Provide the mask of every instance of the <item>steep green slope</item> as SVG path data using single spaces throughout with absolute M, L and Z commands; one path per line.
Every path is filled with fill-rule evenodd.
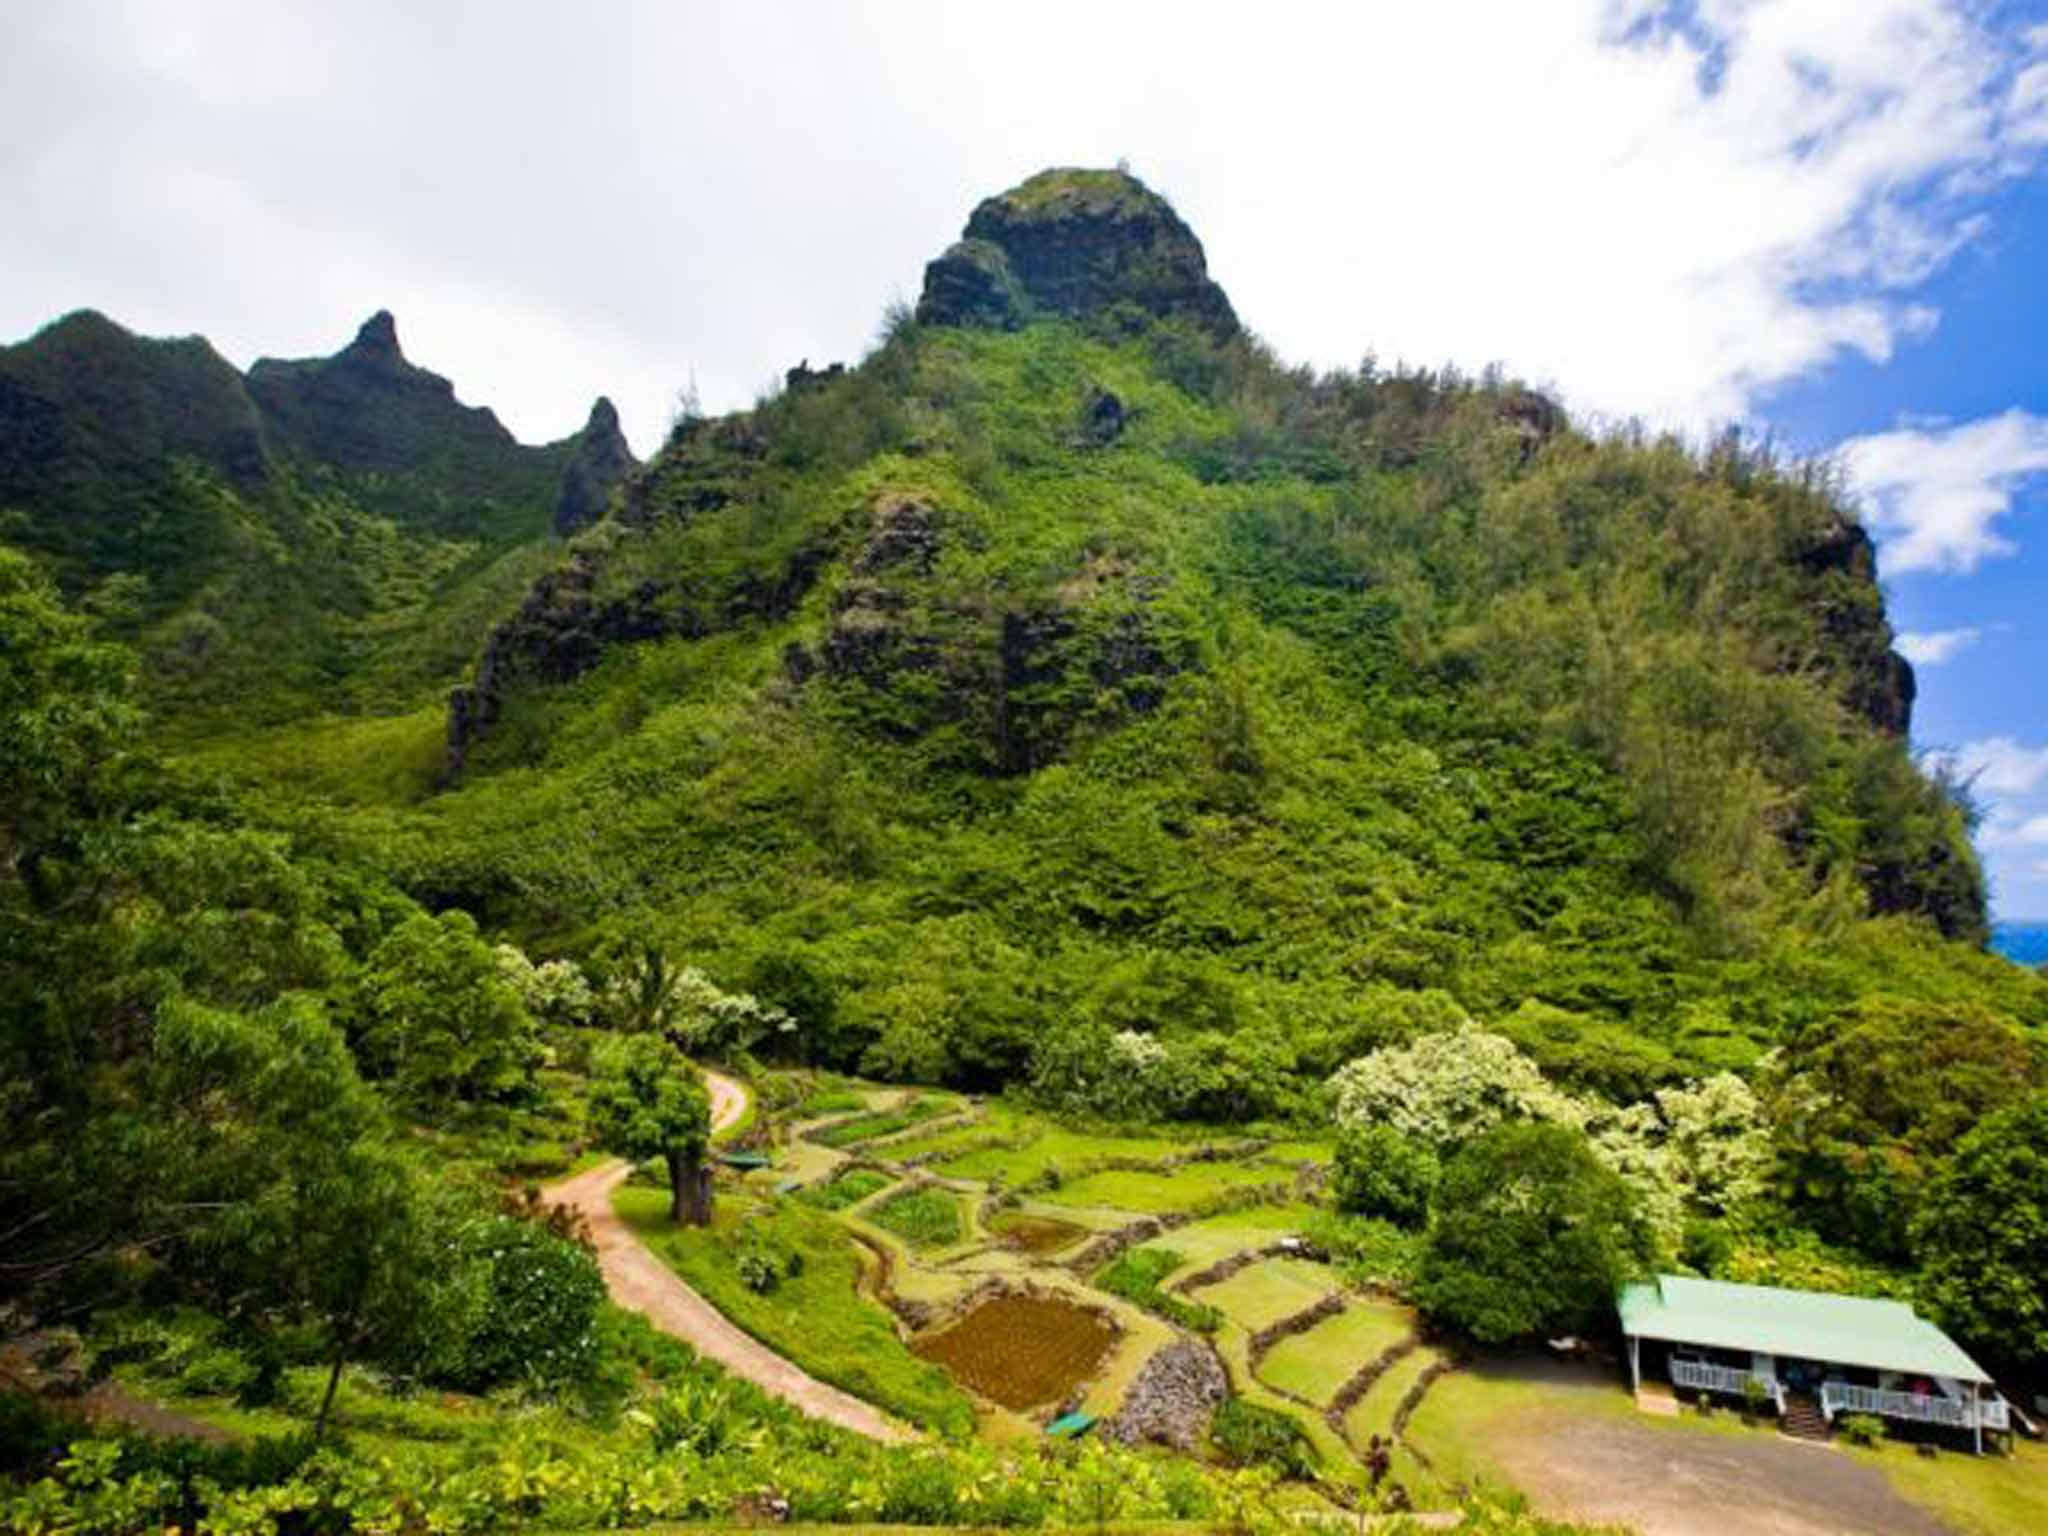
M 166 713 L 186 726 L 300 717 L 314 709 L 398 708 L 437 695 L 465 668 L 488 625 L 537 574 L 551 521 L 565 513 L 587 521 L 633 462 L 606 401 L 581 434 L 541 449 L 518 445 L 489 412 L 460 405 L 448 381 L 406 361 L 389 314 L 379 314 L 334 358 L 258 363 L 246 379 L 198 337 L 164 342 L 134 336 L 101 315 L 81 311 L 0 352 L 0 536 L 38 554 L 72 593 L 82 593 L 145 651 Z
M 1970 997 L 2032 1030 L 2048 1023 L 2041 983 L 1980 953 L 1984 898 L 1961 811 L 1908 757 L 1911 672 L 1893 655 L 1866 538 L 1825 477 L 1722 443 L 1706 454 L 1634 435 L 1589 440 L 1543 398 L 1508 382 L 1365 368 L 1325 379 L 1282 368 L 1240 331 L 1172 210 L 1128 178 L 1049 173 L 975 213 L 981 248 L 935 260 L 921 306 L 852 372 L 804 375 L 753 413 L 687 424 L 498 629 L 451 719 L 459 786 L 440 794 L 436 718 L 319 737 L 330 796 L 308 801 L 293 774 L 311 740 L 283 732 L 222 747 L 292 823 L 334 850 L 388 867 L 417 894 L 570 951 L 620 932 L 653 939 L 790 1004 L 815 1055 L 909 1077 L 995 1083 L 1125 1027 L 1161 1033 L 1199 1083 L 1191 1113 L 1264 1113 L 1358 1051 L 1465 1010 L 1494 1022 L 1559 1074 L 1619 1093 L 1710 1064 L 1742 1065 L 1789 1032 L 1876 990 L 1942 1003 Z

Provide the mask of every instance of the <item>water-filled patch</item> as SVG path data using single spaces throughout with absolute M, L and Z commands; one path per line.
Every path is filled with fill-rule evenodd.
M 1049 1254 L 1065 1249 L 1089 1234 L 1089 1229 L 1069 1221 L 1015 1211 L 1003 1211 L 988 1220 L 988 1228 L 1005 1248 L 1029 1254 Z
M 1002 1406 L 1021 1411 L 1065 1401 L 1075 1388 L 1094 1377 L 1116 1342 L 1118 1329 L 1104 1313 L 1057 1296 L 1026 1292 L 1005 1292 L 979 1304 L 953 1324 L 912 1344 L 918 1353 L 944 1366 L 962 1383 Z

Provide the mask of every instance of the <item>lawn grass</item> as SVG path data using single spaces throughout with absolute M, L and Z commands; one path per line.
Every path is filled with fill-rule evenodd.
M 959 1198 L 949 1191 L 929 1186 L 893 1196 L 865 1214 L 875 1224 L 903 1239 L 914 1248 L 941 1248 L 960 1242 L 964 1229 Z
M 1274 1168 L 1215 1162 L 1200 1162 L 1165 1171 L 1110 1169 L 1073 1180 L 1041 1196 L 1049 1204 L 1114 1209 L 1146 1214 L 1188 1211 L 1231 1192 L 1284 1181 L 1287 1174 Z
M 1299 1204 L 1259 1206 L 1203 1219 L 1177 1229 L 1152 1244 L 1142 1245 L 1138 1251 L 1155 1246 L 1169 1248 L 1183 1257 L 1183 1266 L 1171 1279 L 1206 1268 L 1236 1253 L 1267 1247 L 1283 1237 L 1303 1230 L 1314 1208 Z
M 945 1372 L 912 1354 L 899 1339 L 888 1313 L 856 1292 L 861 1266 L 856 1244 L 834 1217 L 798 1201 L 758 1202 L 738 1195 L 721 1199 L 710 1229 L 676 1228 L 667 1221 L 665 1192 L 625 1185 L 614 1194 L 614 1207 L 661 1259 L 735 1324 L 820 1379 L 870 1401 L 915 1424 L 948 1433 L 970 1433 L 975 1425 L 972 1403 Z M 765 1224 L 768 1235 L 803 1256 L 802 1270 L 763 1296 L 741 1282 L 729 1238 L 743 1215 Z
M 2004 1536 L 2005 1532 L 2048 1531 L 2048 1446 L 2020 1440 L 2012 1458 L 1945 1453 L 1932 1459 L 1918 1456 L 1911 1446 L 1891 1441 L 1875 1448 L 1848 1448 L 1846 1453 L 1880 1467 L 1901 1497 L 1932 1512 L 1951 1527 L 1970 1536 Z
M 1406 1310 L 1387 1304 L 1357 1299 L 1337 1314 L 1307 1332 L 1280 1340 L 1259 1362 L 1256 1372 L 1267 1384 L 1325 1406 L 1358 1371 L 1411 1333 L 1414 1319 Z
M 1339 1277 L 1327 1266 L 1296 1259 L 1273 1259 L 1257 1262 L 1222 1283 L 1194 1292 L 1194 1299 L 1213 1305 L 1249 1332 L 1256 1332 L 1310 1307 L 1340 1287 Z
M 1442 1357 L 1438 1351 L 1427 1345 L 1413 1350 L 1392 1365 L 1380 1376 L 1366 1396 L 1353 1406 L 1345 1421 L 1346 1431 L 1357 1446 L 1365 1446 L 1372 1435 L 1392 1436 L 1394 1418 L 1403 1399 L 1423 1373 Z

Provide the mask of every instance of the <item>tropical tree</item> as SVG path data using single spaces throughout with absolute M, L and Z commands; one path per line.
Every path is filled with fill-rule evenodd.
M 1329 1081 L 1339 1126 L 1383 1123 L 1431 1148 L 1446 1150 L 1505 1121 L 1544 1120 L 1577 1123 L 1583 1114 L 1567 1096 L 1546 1082 L 1536 1065 L 1503 1036 L 1470 1027 L 1420 1037 L 1407 1045 L 1386 1047 L 1345 1065 Z
M 613 1042 L 599 1055 L 588 1111 L 593 1140 L 605 1149 L 638 1162 L 659 1158 L 666 1164 L 671 1188 L 671 1219 L 677 1224 L 707 1225 L 711 1216 L 709 1183 L 704 1164 L 710 1133 L 710 1104 L 701 1074 L 673 1044 L 659 1035 L 635 1035 Z
M 537 1054 L 530 1015 L 493 950 L 480 938 L 474 918 L 459 910 L 432 917 L 419 913 L 399 925 L 373 950 L 354 990 L 353 1031 L 360 1055 L 374 1074 L 390 1078 L 404 1095 L 429 1104 L 504 1096 L 527 1082 Z
M 1501 1125 L 1470 1142 L 1450 1161 L 1436 1190 L 1416 1287 L 1416 1298 L 1429 1314 L 1485 1343 L 1500 1343 L 1549 1331 L 1592 1328 L 1612 1304 L 1619 1284 L 1649 1261 L 1649 1242 L 1624 1182 L 1595 1156 L 1581 1133 L 1564 1125 L 1524 1123 Z
M 1930 1182 L 1913 1232 L 1922 1269 L 1921 1295 L 1930 1312 L 1948 1327 L 1981 1346 L 1990 1357 L 2032 1370 L 2048 1364 L 2048 1093 L 2037 1093 L 2031 1100 L 1991 1116 L 1961 1140 L 1951 1160 Z
M 1775 1132 L 1775 1185 L 1781 1198 L 1831 1240 L 1851 1244 L 1876 1257 L 1902 1261 L 1910 1255 L 1910 1228 L 1925 1181 L 1963 1136 L 1985 1118 L 2024 1098 L 2044 1082 L 2044 1053 L 2003 1015 L 1968 1000 L 1936 1003 L 1878 993 L 1804 1028 L 1773 1056 L 1760 1077 L 1761 1097 Z

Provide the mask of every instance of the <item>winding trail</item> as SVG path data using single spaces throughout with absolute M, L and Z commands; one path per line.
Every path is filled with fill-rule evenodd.
M 613 1160 L 548 1188 L 549 1200 L 579 1212 L 586 1219 L 611 1296 L 620 1305 L 643 1313 L 661 1330 L 689 1343 L 700 1354 L 809 1415 L 883 1442 L 908 1442 L 917 1436 L 864 1401 L 816 1379 L 738 1328 L 684 1282 L 633 1234 L 612 1208 L 611 1194 L 632 1172 L 627 1161 Z M 719 1073 L 705 1071 L 714 1135 L 737 1124 L 746 1112 L 748 1095 L 744 1085 Z

